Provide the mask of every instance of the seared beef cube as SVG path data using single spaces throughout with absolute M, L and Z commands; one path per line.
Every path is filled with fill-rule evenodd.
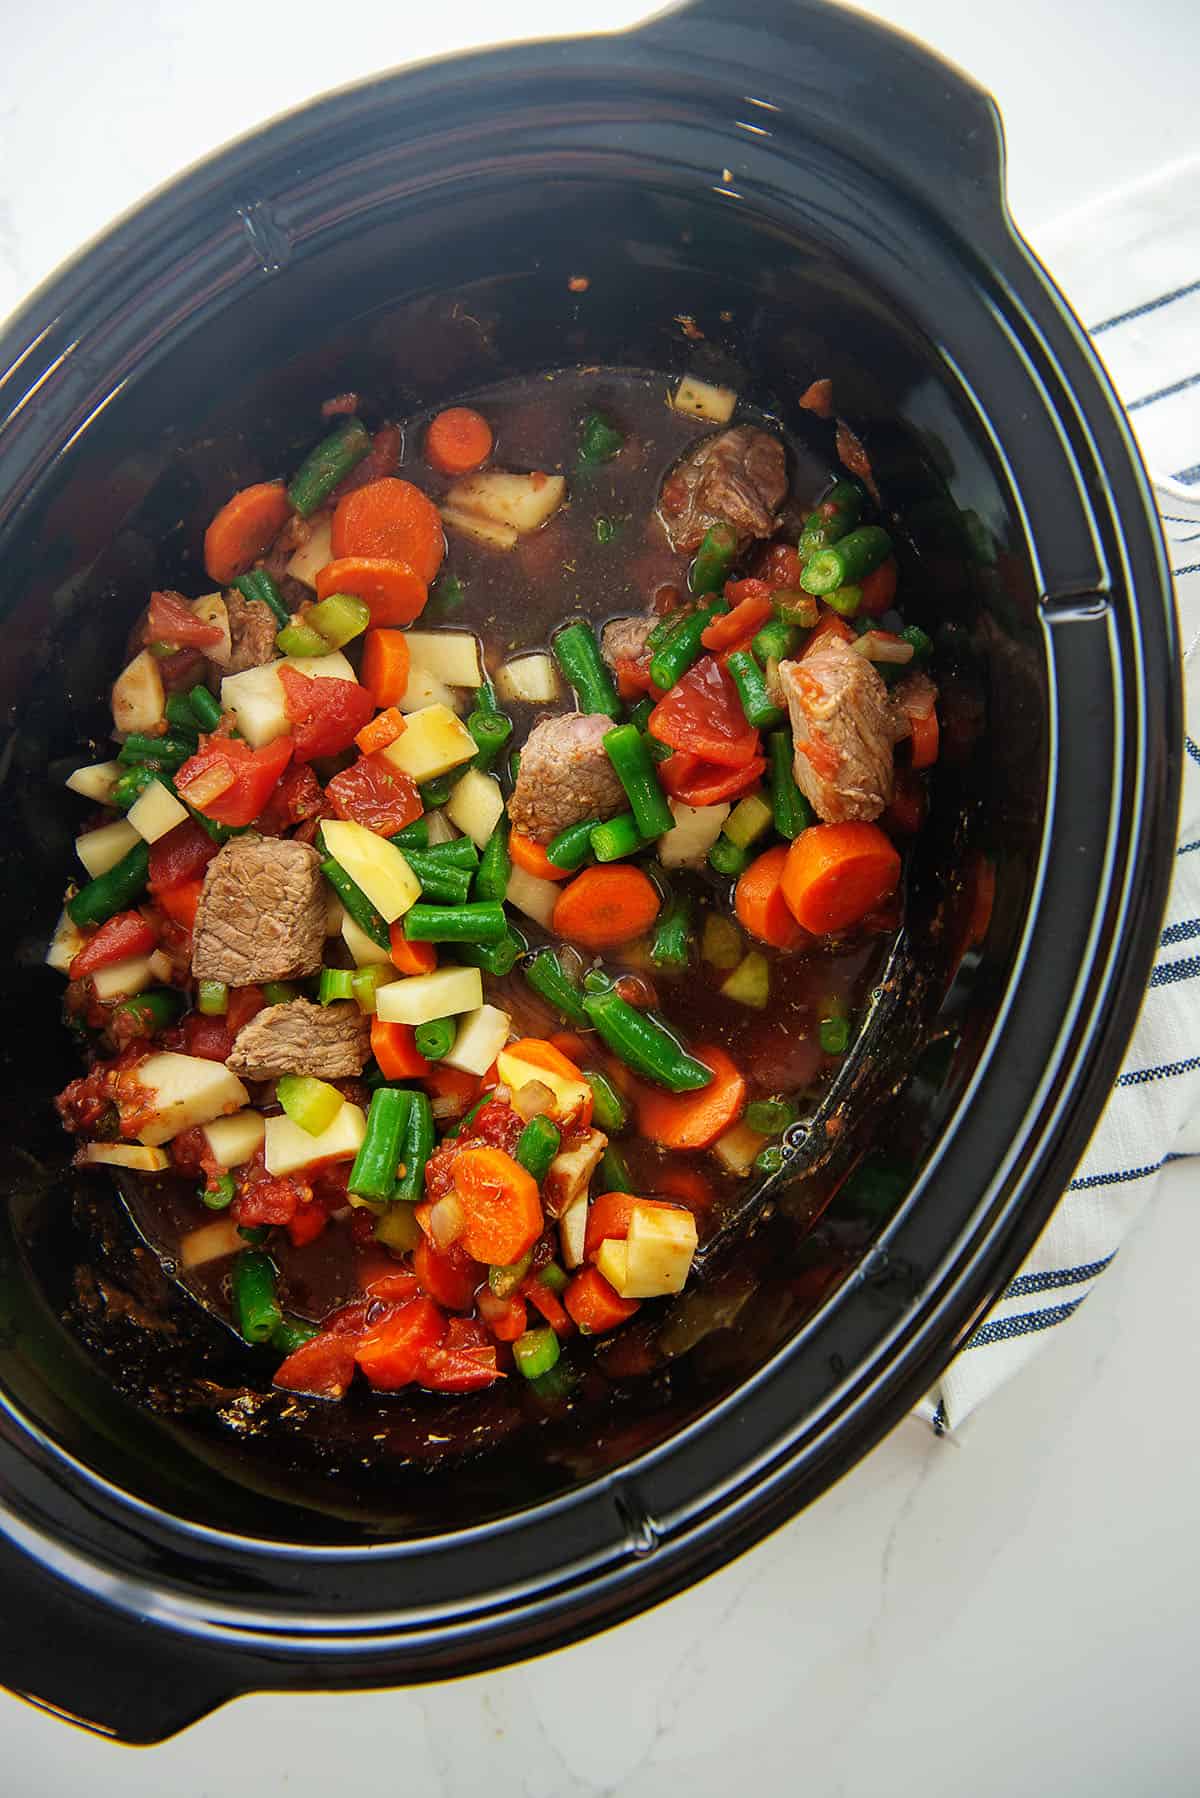
M 800 661 L 782 661 L 778 673 L 789 710 L 795 746 L 794 769 L 796 782 L 823 822 L 877 819 L 890 802 L 894 786 L 893 747 L 896 735 L 896 717 L 886 685 L 872 663 L 839 638 L 828 636 Z
M 338 1002 L 324 1006 L 300 998 L 264 1008 L 240 1030 L 226 1064 L 229 1069 L 250 1080 L 278 1079 L 286 1074 L 309 1075 L 324 1079 L 358 1077 L 370 1053 L 369 1020 L 352 1002 Z
M 644 650 L 647 637 L 659 619 L 652 614 L 616 618 L 604 625 L 601 635 L 600 645 L 603 658 L 610 668 L 615 669 L 620 662 L 635 660 Z
M 326 899 L 318 852 L 304 843 L 249 834 L 231 839 L 208 865 L 195 921 L 192 972 L 196 979 L 212 979 L 236 986 L 306 976 L 320 969 L 325 939 Z
M 724 523 L 735 531 L 741 545 L 772 535 L 788 487 L 784 449 L 778 439 L 752 426 L 738 426 L 703 439 L 667 475 L 660 494 L 659 511 L 673 549 L 683 553 L 694 553 L 713 524 Z
M 222 672 L 232 674 L 260 666 L 275 659 L 277 655 L 276 636 L 279 627 L 269 607 L 261 600 L 248 601 L 235 589 L 229 589 L 224 594 L 230 624 L 231 650 L 230 660 Z
M 574 713 L 543 719 L 531 732 L 521 752 L 518 780 L 507 806 L 515 829 L 543 845 L 568 826 L 590 818 L 607 819 L 628 808 L 627 797 L 603 746 L 603 737 L 614 725 L 606 715 Z

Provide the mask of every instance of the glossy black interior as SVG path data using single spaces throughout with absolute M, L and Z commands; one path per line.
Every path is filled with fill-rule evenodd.
M 5 341 L 0 526 L 6 621 L 0 696 L 15 725 L 4 759 L 0 908 L 12 954 L 0 990 L 0 1180 L 3 1184 L 0 1480 L 13 1540 L 64 1590 L 97 1590 L 117 1620 L 144 1588 L 159 1595 L 165 1640 L 203 1665 L 189 1700 L 139 1720 L 113 1681 L 91 1700 L 56 1690 L 56 1674 L 0 1667 L 0 1678 L 145 1738 L 246 1684 L 418 1677 L 519 1654 L 647 1603 L 754 1539 L 869 1446 L 950 1353 L 1046 1216 L 1095 1116 L 1131 1022 L 1160 913 L 1178 754 L 1178 718 L 1144 694 L 1174 690 L 1162 549 L 1128 437 L 1071 321 L 1003 219 L 996 126 L 987 102 L 928 58 L 853 16 L 782 6 L 766 19 L 796 60 L 780 73 L 768 33 L 734 32 L 717 4 L 598 47 L 546 47 L 422 71 L 337 100 L 195 176 L 63 279 Z M 648 1372 L 591 1382 L 565 1412 L 537 1413 L 518 1395 L 445 1401 L 357 1399 L 334 1415 L 237 1397 L 267 1374 L 156 1275 L 107 1188 L 72 1175 L 49 1098 L 75 1069 L 58 1017 L 59 978 L 41 967 L 81 811 L 56 778 L 90 735 L 105 740 L 105 691 L 130 619 L 152 585 L 199 591 L 202 524 L 234 486 L 294 466 L 328 393 L 354 387 L 392 417 L 501 377 L 574 362 L 692 370 L 743 390 L 833 465 L 832 432 L 797 407 L 807 383 L 823 375 L 868 448 L 886 509 L 906 519 L 918 621 L 935 630 L 953 748 L 936 772 L 934 816 L 914 855 L 906 927 L 866 1037 L 759 1226 L 712 1261 L 699 1292 L 647 1341 Z M 831 79 L 845 96 L 885 56 L 906 124 L 871 153 L 820 114 Z M 998 872 L 992 929 L 952 982 L 970 902 L 965 875 L 986 854 Z M 322 1623 L 370 1614 L 385 1635 L 316 1672 Z M 938 98 L 940 124 L 913 123 L 912 95 Z M 224 1659 L 193 1636 L 196 1615 L 216 1627 Z

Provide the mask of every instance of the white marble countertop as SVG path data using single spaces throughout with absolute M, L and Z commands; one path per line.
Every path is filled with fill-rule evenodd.
M 808 1512 L 705 1584 L 605 1636 L 519 1668 L 413 1692 L 243 1699 L 160 1748 L 134 1753 L 87 1736 L 0 1694 L 0 1789 L 22 1798 L 88 1791 L 95 1798 L 209 1798 L 230 1793 L 313 1798 L 350 1779 L 360 1790 L 500 1798 L 717 1797 L 753 1777 L 765 1793 L 802 1789 L 818 1798 L 872 1798 L 881 1791 L 1000 1798 L 1026 1788 L 1091 1794 L 1194 1794 L 1200 1729 L 1193 1689 L 1200 1637 L 1196 1511 L 1200 1490 L 1200 1331 L 1200 1227 L 1194 1163 L 1168 1169 L 1157 1202 L 1092 1299 L 1027 1370 L 947 1443 L 911 1420 Z M 6 91 L 0 109 L 0 316 L 111 217 L 210 148 L 308 96 L 400 61 L 487 40 L 632 22 L 652 9 L 633 0 L 512 0 L 503 12 L 464 0 L 453 11 L 366 0 L 340 16 L 308 0 L 281 8 L 184 0 L 155 14 L 126 0 L 52 0 L 6 21 Z M 1012 209 L 1031 240 L 1058 214 L 1200 147 L 1194 77 L 1200 41 L 1192 0 L 1153 0 L 1134 10 L 1080 0 L 970 8 L 955 0 L 884 0 L 869 9 L 936 45 L 996 92 L 1007 121 Z

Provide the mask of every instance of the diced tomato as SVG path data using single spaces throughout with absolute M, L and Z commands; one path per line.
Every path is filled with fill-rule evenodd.
M 78 980 L 102 968 L 137 955 L 146 954 L 155 947 L 159 934 L 153 923 L 136 910 L 116 914 L 103 923 L 72 960 L 70 967 L 70 980 Z
M 352 745 L 356 734 L 372 716 L 374 705 L 369 693 L 355 681 L 308 677 L 285 663 L 280 666 L 279 675 L 284 691 L 287 715 L 293 726 L 291 742 L 295 761 L 304 762 L 338 754 Z
M 225 1020 L 234 1036 L 266 1005 L 265 992 L 261 986 L 253 984 L 242 987 L 235 987 L 230 990 Z
M 158 661 L 158 669 L 165 691 L 169 694 L 188 690 L 204 677 L 205 667 L 205 658 L 201 651 L 194 649 L 181 649 Z
M 742 768 L 731 768 L 708 761 L 684 751 L 677 751 L 658 766 L 659 778 L 668 792 L 686 804 L 697 807 L 710 805 L 733 799 L 750 790 L 766 771 L 765 757 L 756 756 Z
M 442 1343 L 424 1356 L 419 1377 L 420 1384 L 430 1390 L 454 1393 L 464 1393 L 485 1388 L 501 1376 L 497 1365 L 495 1348 L 478 1322 L 456 1318 L 451 1319 Z
M 306 820 L 326 815 L 325 795 L 315 774 L 309 765 L 293 765 L 286 768 L 279 782 L 255 820 L 255 826 L 260 834 L 273 837 Z
M 567 1336 L 573 1332 L 573 1323 L 556 1294 L 535 1274 L 530 1274 L 521 1284 L 520 1290 L 523 1297 L 537 1310 L 558 1336 Z
M 315 1197 L 307 1202 L 299 1202 L 293 1215 L 286 1223 L 292 1247 L 302 1248 L 322 1234 L 328 1224 L 330 1214 L 326 1205 Z
M 154 898 L 158 909 L 175 923 L 190 932 L 194 927 L 196 914 L 203 887 L 203 880 L 198 878 L 157 893 Z
M 239 1192 L 230 1208 L 230 1214 L 236 1224 L 243 1227 L 290 1225 L 302 1203 L 302 1192 L 297 1182 L 285 1177 L 281 1178 L 266 1176 L 254 1180 Z M 310 1201 L 304 1209 L 312 1209 Z
M 328 781 L 326 794 L 338 818 L 350 820 L 384 836 L 392 836 L 422 815 L 423 807 L 416 785 L 408 776 L 395 769 L 380 752 L 364 756 Z
M 449 1311 L 466 1311 L 472 1306 L 475 1292 L 481 1282 L 482 1269 L 462 1250 L 453 1244 L 444 1254 L 424 1235 L 412 1254 L 413 1271 L 422 1289 Z
M 241 740 L 212 736 L 201 739 L 199 751 L 184 763 L 175 776 L 175 782 L 182 798 L 188 799 L 188 788 L 206 773 L 220 766 L 228 767 L 233 773 L 232 783 L 216 796 L 195 807 L 215 822 L 237 828 L 253 823 L 269 798 L 293 752 L 292 738 L 281 737 L 255 751 Z
M 937 711 L 931 708 L 925 715 L 912 714 L 910 743 L 911 749 L 911 766 L 914 771 L 930 767 L 937 759 L 940 744 Z
M 217 854 L 217 846 L 199 824 L 189 818 L 158 839 L 150 848 L 148 886 L 150 891 L 157 895 L 167 890 L 176 888 L 201 877 L 208 863 Z
M 369 1273 L 365 1279 L 360 1272 L 360 1283 L 364 1292 L 372 1298 L 395 1304 L 405 1303 L 419 1295 L 419 1282 L 412 1272 L 393 1264 Z
M 205 649 L 221 642 L 223 634 L 219 626 L 205 622 L 195 614 L 185 600 L 177 593 L 169 590 L 152 592 L 146 627 L 146 641 L 166 643 L 177 648 Z
M 191 1056 L 224 1062 L 233 1048 L 234 1033 L 229 1029 L 226 1018 L 222 1016 L 210 1016 L 191 1011 L 183 1021 L 182 1028 L 185 1052 Z
M 651 735 L 675 749 L 684 750 L 726 767 L 743 768 L 759 754 L 759 733 L 748 726 L 735 685 L 717 658 L 708 654 L 697 661 L 656 705 L 647 724 Z
M 771 583 L 765 580 L 751 577 L 731 580 L 725 583 L 724 596 L 731 606 L 736 606 L 747 600 L 768 600 L 772 589 Z
M 350 1385 L 355 1367 L 355 1344 L 350 1336 L 332 1331 L 322 1331 L 288 1356 L 275 1373 L 274 1384 L 285 1389 L 320 1397 L 340 1400 Z
M 861 597 L 858 611 L 864 615 L 878 617 L 887 611 L 892 604 L 896 593 L 898 572 L 895 558 L 889 558 L 860 582 Z
M 386 1313 L 360 1335 L 353 1351 L 354 1358 L 376 1390 L 396 1390 L 416 1380 L 421 1374 L 425 1357 L 440 1344 L 447 1332 L 446 1320 L 438 1306 L 429 1297 L 417 1297 Z
M 402 435 L 399 427 L 393 424 L 384 424 L 373 436 L 371 448 L 363 459 L 339 484 L 330 496 L 331 502 L 335 503 L 346 494 L 379 479 L 396 473 L 402 446 Z

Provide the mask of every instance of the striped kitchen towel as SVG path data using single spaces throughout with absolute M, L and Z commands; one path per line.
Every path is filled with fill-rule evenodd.
M 1085 322 L 1126 408 L 1154 482 L 1174 572 L 1185 660 L 1186 751 L 1177 863 L 1158 957 L 1124 1068 L 1083 1161 L 1055 1213 L 1017 1277 L 918 1409 L 940 1434 L 955 1428 L 992 1392 L 1012 1376 L 1086 1299 L 1152 1195 L 1165 1164 L 1200 1151 L 1200 159 L 1190 159 L 1079 211 L 1037 234 L 1035 249 Z

